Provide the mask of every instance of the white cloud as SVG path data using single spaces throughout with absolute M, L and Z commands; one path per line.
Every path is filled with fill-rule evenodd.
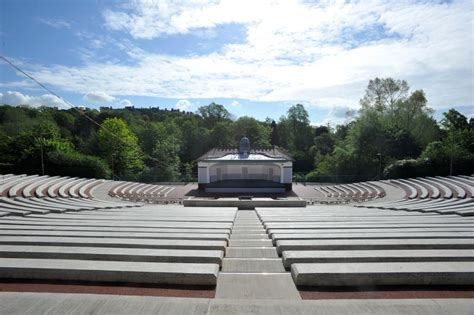
M 94 91 L 96 92 L 91 92 L 84 95 L 83 98 L 85 100 L 90 102 L 99 103 L 108 103 L 112 102 L 116 100 L 116 98 L 104 92 L 100 91 Z
M 42 23 L 49 26 L 54 28 L 57 29 L 70 28 L 71 26 L 72 25 L 68 22 L 64 20 L 60 19 L 49 19 L 39 18 L 38 20 Z
M 175 105 L 175 106 L 178 110 L 185 111 L 191 106 L 192 106 L 192 103 L 189 101 L 184 99 L 180 99 Z
M 369 80 L 375 77 L 392 77 L 407 80 L 413 88 L 424 88 L 431 107 L 439 108 L 461 104 L 474 104 L 473 21 L 474 8 L 469 1 L 455 1 L 448 3 L 362 1 L 358 2 L 326 1 L 315 3 L 305 3 L 295 0 L 280 1 L 220 0 L 167 1 L 137 0 L 125 6 L 104 12 L 105 22 L 109 29 L 129 33 L 132 37 L 149 39 L 176 34 L 184 34 L 235 22 L 245 27 L 246 36 L 241 43 L 224 45 L 220 49 L 205 55 L 176 56 L 147 51 L 125 40 L 116 45 L 130 57 L 127 61 L 108 61 L 88 60 L 84 65 L 71 67 L 59 65 L 31 66 L 28 70 L 41 81 L 69 92 L 84 93 L 97 89 L 114 95 L 167 97 L 179 99 L 214 98 L 245 99 L 256 101 L 298 101 L 320 107 L 345 106 L 356 108 Z M 114 98 L 99 97 L 102 102 L 111 102 Z
M 129 107 L 134 105 L 133 104 L 130 100 L 126 99 L 124 99 L 120 101 L 120 104 L 125 107 Z
M 241 103 L 236 100 L 234 100 L 229 104 L 233 107 L 240 107 Z
M 320 121 L 312 122 L 311 125 L 316 126 L 327 126 L 328 124 L 334 127 L 335 126 L 341 124 L 346 124 L 355 118 L 357 114 L 353 107 L 347 106 L 332 106 L 324 117 Z
M 33 107 L 47 106 L 51 107 L 66 108 L 71 108 L 67 104 L 60 99 L 55 96 L 50 94 L 46 94 L 39 96 L 31 96 L 15 91 L 8 91 L 4 93 L 0 93 L 0 104 L 4 104 L 12 106 L 18 106 L 23 105 Z

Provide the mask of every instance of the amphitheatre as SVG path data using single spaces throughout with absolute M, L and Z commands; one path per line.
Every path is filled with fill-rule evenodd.
M 278 195 L 196 194 L 197 184 L 152 184 L 71 177 L 0 174 L 0 314 L 82 313 L 246 314 L 375 313 L 460 314 L 473 312 L 474 258 L 474 176 L 454 176 L 372 181 L 337 185 L 293 184 L 293 191 Z

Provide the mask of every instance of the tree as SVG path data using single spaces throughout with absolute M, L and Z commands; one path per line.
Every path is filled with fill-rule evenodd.
M 235 143 L 239 143 L 240 139 L 243 137 L 248 137 L 250 141 L 251 145 L 258 147 L 266 147 L 270 146 L 270 142 L 271 128 L 265 124 L 261 123 L 254 118 L 247 116 L 243 116 L 234 122 L 234 139 Z
M 288 132 L 288 138 L 289 142 L 287 147 L 295 159 L 294 166 L 294 171 L 307 172 L 312 168 L 314 158 L 311 154 L 310 149 L 313 144 L 312 133 L 308 113 L 302 104 L 296 104 L 288 109 L 286 121 L 284 120 L 285 128 L 279 128 L 284 131 Z
M 292 149 L 295 151 L 306 151 L 312 144 L 310 123 L 309 119 L 309 115 L 303 105 L 298 104 L 289 108 L 287 115 L 288 124 L 290 129 L 291 143 Z
M 447 112 L 443 113 L 444 117 L 441 121 L 441 124 L 444 129 L 445 130 L 450 131 L 461 130 L 469 127 L 468 120 L 467 122 L 467 117 L 461 114 L 461 113 L 454 109 L 451 109 Z
M 234 138 L 233 130 L 233 126 L 232 122 L 224 121 L 220 121 L 222 122 L 218 122 L 210 132 L 209 137 L 209 144 L 208 148 L 215 147 L 219 147 L 223 148 L 235 146 L 237 145 Z
M 145 161 L 147 167 L 141 175 L 141 180 L 149 182 L 152 181 L 178 180 L 180 173 L 180 153 L 181 147 L 180 130 L 172 120 L 168 120 L 163 122 L 149 124 L 142 132 L 140 138 L 140 142 L 142 146 L 147 154 Z
M 98 142 L 101 154 L 108 163 L 114 173 L 118 174 L 119 176 L 132 179 L 136 177 L 137 172 L 144 168 L 143 157 L 135 135 L 129 129 L 125 121 L 119 118 L 107 118 L 102 124 L 98 134 Z
M 223 122 L 221 121 L 231 120 L 232 118 L 231 114 L 227 111 L 223 105 L 217 104 L 213 102 L 210 105 L 199 107 L 198 110 L 199 115 L 203 118 L 210 128 L 213 128 L 217 122 Z
M 443 140 L 443 146 L 445 151 L 449 157 L 450 173 L 448 174 L 453 175 L 453 170 L 455 161 L 461 161 L 467 158 L 472 162 L 472 158 L 474 158 L 474 128 L 470 128 L 466 117 L 454 109 L 451 109 L 447 112 L 443 113 L 444 117 L 441 122 L 444 129 L 445 136 Z
M 272 119 L 271 126 L 271 145 L 274 146 L 278 146 L 280 145 L 280 141 L 279 136 L 278 127 L 275 121 L 273 120 Z
M 402 80 L 395 80 L 391 78 L 375 78 L 374 80 L 370 80 L 366 90 L 365 95 L 361 101 L 362 110 L 366 110 L 372 108 L 379 112 L 394 112 L 394 107 L 398 102 L 406 99 L 409 87 L 406 81 Z

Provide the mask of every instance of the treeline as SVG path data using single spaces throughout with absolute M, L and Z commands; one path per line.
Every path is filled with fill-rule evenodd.
M 0 106 L 0 173 L 18 173 L 39 174 L 44 170 L 45 174 L 55 175 L 138 180 L 149 182 L 157 181 L 194 180 L 196 172 L 196 159 L 212 147 L 237 147 L 241 137 L 248 136 L 253 147 L 280 146 L 295 157 L 294 172 L 305 174 L 299 179 L 322 181 L 345 181 L 373 179 L 379 177 L 403 177 L 473 173 L 474 155 L 474 128 L 470 127 L 465 116 L 453 109 L 444 114 L 440 125 L 434 120 L 423 91 L 409 91 L 408 84 L 404 81 L 377 78 L 370 81 L 365 94 L 361 101 L 361 110 L 350 122 L 336 126 L 311 126 L 308 113 L 302 104 L 291 106 L 286 115 L 275 121 L 269 118 L 262 122 L 247 116 L 236 119 L 221 105 L 213 103 L 199 108 L 196 113 L 148 108 L 61 110 L 48 107 L 37 108 Z
M 433 110 L 428 107 L 426 97 L 422 89 L 410 92 L 407 82 L 390 78 L 384 79 L 377 78 L 369 82 L 364 96 L 360 102 L 361 106 L 357 118 L 345 125 L 340 125 L 333 129 L 324 127 L 316 128 L 314 152 L 315 169 L 306 176 L 308 180 L 331 181 L 343 181 L 364 180 L 380 178 L 401 178 L 436 175 L 463 174 L 471 174 L 474 170 L 474 127 L 470 126 L 466 117 L 454 109 L 444 113 L 440 125 L 432 118 Z

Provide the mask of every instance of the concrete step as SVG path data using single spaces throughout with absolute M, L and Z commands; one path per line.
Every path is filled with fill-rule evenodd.
M 240 229 L 245 228 L 243 229 L 254 228 L 263 228 L 263 225 L 259 223 L 257 224 L 240 224 L 236 223 L 238 224 L 234 224 L 232 228 L 235 229 Z
M 235 230 L 236 229 L 232 230 L 232 234 L 267 234 L 265 230 L 263 229 L 241 229 Z
M 0 230 L 0 236 L 42 236 L 75 237 L 93 237 L 116 238 L 129 238 L 152 239 L 183 239 L 206 240 L 222 240 L 226 241 L 230 238 L 228 234 L 214 234 L 192 233 L 151 233 L 129 232 L 102 232 L 80 231 L 46 231 L 16 230 Z
M 418 249 L 414 250 L 344 250 L 326 251 L 322 250 L 316 251 L 285 251 L 282 253 L 283 265 L 288 268 L 295 263 L 332 263 L 355 262 L 411 262 L 434 261 L 474 261 L 474 250 L 457 250 L 453 249 L 433 250 L 425 250 Z
M 453 233 L 462 232 L 469 232 L 473 231 L 474 227 L 470 227 L 448 228 L 441 227 L 437 228 L 433 227 L 431 228 L 389 228 L 367 229 L 270 229 L 267 231 L 269 235 L 276 234 L 335 234 L 358 233 L 413 233 L 436 232 L 449 232 Z
M 51 214 L 45 217 L 51 219 L 73 220 L 77 219 L 86 220 L 103 220 L 108 221 L 113 220 L 122 221 L 120 220 L 133 221 L 138 221 L 153 222 L 157 221 L 202 222 L 213 222 L 220 223 L 233 222 L 235 218 L 231 217 L 211 216 L 194 216 L 191 214 L 183 214 L 182 216 L 176 215 L 171 216 L 165 215 L 161 215 L 158 213 L 152 214 L 131 214 L 127 215 L 123 214 L 118 215 L 112 213 L 108 214 L 101 211 L 92 211 L 94 212 L 80 213 Z
M 0 237 L 0 245 L 29 245 L 52 246 L 71 246 L 94 247 L 110 247 L 133 248 L 177 249 L 211 250 L 225 250 L 226 245 L 226 241 L 192 240 L 165 240 L 135 239 L 119 238 L 115 239 L 109 238 L 97 238 L 75 237 L 39 237 L 17 236 L 7 236 L 3 237 Z
M 222 262 L 222 272 L 241 273 L 272 273 L 285 272 L 285 268 L 283 267 L 282 260 L 278 258 L 230 258 L 226 257 Z
M 269 239 L 269 238 L 268 234 L 264 233 L 258 233 L 260 234 L 252 233 L 246 233 L 248 234 L 242 233 L 238 233 L 236 234 L 231 234 L 230 239 Z
M 229 247 L 237 246 L 238 247 L 273 247 L 272 241 L 268 239 L 256 240 L 237 240 L 233 239 L 235 240 L 229 240 Z
M 116 282 L 139 283 L 166 284 L 201 285 L 215 285 L 220 267 L 216 264 L 196 264 L 174 263 L 130 262 L 76 260 L 44 259 L 0 258 L 0 277 L 6 279 L 50 280 L 73 281 Z
M 272 247 L 227 247 L 225 258 L 277 258 L 278 256 L 276 248 Z
M 291 270 L 293 278 L 297 286 L 363 286 L 386 285 L 474 285 L 474 264 L 471 262 L 405 262 L 387 263 L 383 263 L 333 263 L 329 264 L 323 263 L 296 263 L 291 266 Z
M 38 225 L 28 225 L 6 224 L 0 224 L 0 231 L 13 230 L 21 230 L 44 231 L 87 231 L 94 232 L 98 231 L 103 232 L 109 231 L 112 232 L 121 232 L 125 233 L 129 232 L 136 233 L 191 233 L 216 234 L 225 234 L 229 235 L 231 231 L 230 229 L 190 229 L 182 228 L 184 229 L 176 228 L 138 228 L 116 227 L 84 227 L 80 226 L 78 227 L 70 226 L 64 227 L 60 226 Z
M 448 238 L 474 238 L 474 232 L 434 232 L 412 233 L 408 232 L 402 233 L 375 233 L 345 233 L 337 234 L 321 233 L 285 234 L 273 234 L 271 238 L 275 241 L 282 240 L 296 240 L 319 239 L 419 239 Z
M 396 239 L 372 240 L 357 240 L 281 240 L 276 242 L 278 254 L 288 250 L 357 250 L 408 249 L 474 249 L 474 239 Z
M 437 223 L 421 222 L 417 222 L 395 223 L 388 221 L 389 222 L 369 223 L 363 223 L 365 224 L 351 222 L 343 223 L 335 223 L 323 224 L 325 223 L 307 224 L 296 225 L 290 224 L 269 224 L 265 225 L 265 230 L 272 229 L 358 229 L 365 228 L 372 229 L 376 228 L 380 229 L 389 228 L 428 228 L 432 227 L 443 228 L 456 227 L 467 228 L 469 227 L 474 228 L 474 222 L 467 220 L 464 217 L 462 222 L 452 222 L 446 221 Z
M 185 250 L 157 249 L 115 248 L 93 247 L 74 247 L 52 246 L 36 246 L 14 245 L 0 245 L 0 257 L 7 258 L 33 258 L 94 260 L 121 261 L 163 262 L 188 263 L 210 263 L 221 264 L 224 252 L 217 250 Z
M 253 274 L 231 273 L 223 273 L 221 272 L 217 281 L 216 294 L 216 299 L 242 299 L 240 300 L 253 299 L 286 300 L 301 300 L 300 296 L 291 278 L 290 274 L 286 273 L 266 274 Z
M 62 226 L 85 227 L 115 227 L 138 228 L 181 228 L 194 229 L 192 228 L 201 229 L 230 229 L 233 225 L 230 223 L 219 223 L 203 222 L 199 223 L 181 222 L 167 222 L 163 221 L 157 222 L 147 222 L 141 221 L 137 222 L 131 221 L 123 222 L 125 221 L 107 221 L 71 220 L 55 220 L 33 219 L 26 217 L 17 217 L 13 218 L 9 217 L 8 219 L 2 218 L 0 220 L 0 224 L 11 224 L 51 226 Z

